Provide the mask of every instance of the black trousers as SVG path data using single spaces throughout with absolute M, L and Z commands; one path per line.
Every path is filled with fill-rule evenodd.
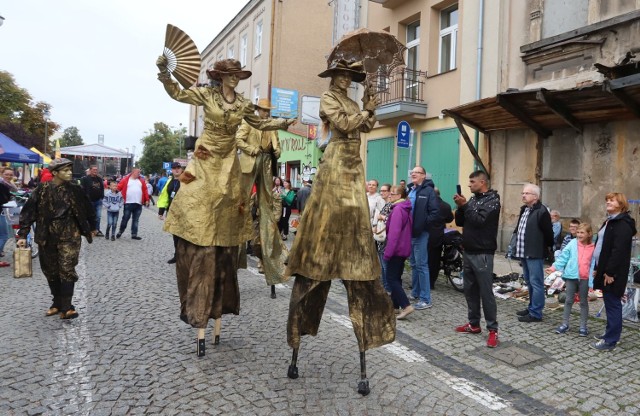
M 442 244 L 431 247 L 429 244 L 428 251 L 428 264 L 430 280 L 430 288 L 434 290 L 436 280 L 437 280 L 441 267 Z

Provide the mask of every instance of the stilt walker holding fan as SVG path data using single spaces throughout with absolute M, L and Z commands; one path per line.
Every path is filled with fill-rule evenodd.
M 205 116 L 204 131 L 195 144 L 194 156 L 179 179 L 182 185 L 172 204 L 163 229 L 178 237 L 176 272 L 181 307 L 180 318 L 197 330 L 197 356 L 205 356 L 205 332 L 209 319 L 215 319 L 214 344 L 218 344 L 222 314 L 239 314 L 240 302 L 237 275 L 239 246 L 251 238 L 250 204 L 240 186 L 240 170 L 236 150 L 235 134 L 242 119 L 259 130 L 287 129 L 295 120 L 276 119 L 264 120 L 255 115 L 253 103 L 235 91 L 238 81 L 251 77 L 251 72 L 243 70 L 237 60 L 229 59 L 217 61 L 207 75 L 222 84 L 215 87 L 194 87 L 200 70 L 201 62 L 200 55 L 193 41 L 177 27 L 168 24 L 164 52 L 155 62 L 160 70 L 158 76 L 169 96 L 178 101 L 203 107 Z M 172 73 L 181 84 L 171 80 Z
M 329 56 L 328 68 L 318 76 L 331 79 L 329 90 L 323 93 L 320 102 L 321 136 L 330 137 L 315 178 L 313 191 L 307 202 L 290 254 L 285 275 L 296 277 L 291 295 L 287 331 L 288 344 L 294 349 L 287 377 L 298 379 L 297 359 L 302 336 L 317 334 L 332 280 L 340 279 L 345 286 L 349 307 L 349 314 L 358 343 L 360 357 L 361 375 L 357 391 L 363 395 L 369 394 L 370 389 L 366 371 L 366 350 L 390 343 L 395 340 L 396 320 L 391 300 L 384 290 L 379 277 L 381 270 L 369 220 L 367 199 L 364 191 L 365 175 L 360 153 L 361 145 L 360 133 L 371 131 L 376 122 L 375 110 L 381 101 L 367 82 L 362 100 L 363 110 L 348 95 L 351 82 L 366 82 L 367 73 L 377 74 L 383 65 L 386 70 L 401 64 L 404 47 L 390 34 L 362 30 L 344 36 Z

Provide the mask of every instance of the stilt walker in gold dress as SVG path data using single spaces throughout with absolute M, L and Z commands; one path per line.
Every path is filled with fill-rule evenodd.
M 358 104 L 346 95 L 352 81 L 361 82 L 366 78 L 361 62 L 350 63 L 342 60 L 331 64 L 319 77 L 332 77 L 330 89 L 321 95 L 320 116 L 324 126 L 332 134 L 320 164 L 314 182 L 314 189 L 307 202 L 290 255 L 285 274 L 296 276 L 291 296 L 287 331 L 288 343 L 293 349 L 292 361 L 288 371 L 288 378 L 298 378 L 297 359 L 301 336 L 317 334 L 332 279 L 342 279 L 347 292 L 350 317 L 359 346 L 361 370 L 358 392 L 363 395 L 369 394 L 369 384 L 366 374 L 365 350 L 394 342 L 396 321 L 391 300 L 382 287 L 379 277 L 381 270 L 369 220 L 368 202 L 364 191 L 365 177 L 360 152 L 360 132 L 370 132 L 376 120 L 374 111 L 380 99 L 365 92 L 363 100 L 364 110 L 360 111 Z
M 241 183 L 242 191 L 250 195 L 253 186 L 255 183 L 257 194 L 256 199 L 258 215 L 258 234 L 252 240 L 252 246 L 253 254 L 259 258 L 265 277 L 267 285 L 271 285 L 271 297 L 275 299 L 275 284 L 281 283 L 289 279 L 284 278 L 284 263 L 288 255 L 288 251 L 281 238 L 278 229 L 278 216 L 274 214 L 273 209 L 272 186 L 275 164 L 281 153 L 280 144 L 277 131 L 261 131 L 252 127 L 248 122 L 243 122 L 240 126 L 236 135 L 237 146 L 241 151 L 239 158 L 242 175 Z M 260 99 L 255 106 L 260 118 L 266 120 L 270 119 L 270 112 L 273 108 L 268 99 Z
M 238 246 L 249 239 L 251 234 L 251 221 L 249 198 L 240 188 L 240 170 L 236 150 L 236 131 L 243 119 L 255 128 L 268 130 L 287 129 L 295 120 L 263 120 L 254 114 L 254 105 L 234 90 L 238 82 L 251 76 L 251 72 L 242 70 L 239 60 L 228 59 L 216 62 L 212 70 L 207 71 L 208 77 L 221 82 L 221 86 L 183 89 L 172 79 L 167 67 L 167 58 L 161 55 L 156 63 L 161 72 L 158 76 L 168 94 L 175 100 L 189 104 L 203 106 L 205 116 L 203 133 L 196 142 L 194 155 L 180 178 L 182 185 L 172 204 L 163 229 L 178 237 L 176 270 L 181 309 L 181 319 L 198 329 L 197 355 L 204 356 L 205 350 L 204 332 L 210 318 L 216 319 L 214 344 L 218 344 L 221 314 L 239 314 L 240 304 L 237 276 Z

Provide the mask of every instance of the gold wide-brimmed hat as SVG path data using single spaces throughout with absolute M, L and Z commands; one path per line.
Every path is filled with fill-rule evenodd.
M 64 167 L 73 165 L 73 161 L 70 160 L 65 158 L 57 158 L 55 159 L 49 163 L 48 167 L 49 171 L 53 172 L 61 169 Z
M 348 62 L 342 59 L 332 62 L 327 69 L 318 75 L 319 77 L 323 78 L 332 77 L 336 71 L 343 71 L 351 73 L 353 82 L 360 82 L 364 81 L 366 77 L 366 73 L 364 69 L 363 63 L 360 61 L 352 62 Z
M 215 62 L 212 70 L 206 70 L 207 74 L 210 78 L 214 80 L 221 81 L 221 76 L 226 75 L 235 74 L 241 80 L 249 78 L 252 74 L 252 72 L 247 70 L 242 70 L 241 64 L 238 60 L 232 59 L 227 59 Z
M 265 110 L 270 110 L 275 108 L 277 107 L 272 106 L 269 100 L 270 99 L 262 98 L 255 104 L 255 107 L 258 108 Z

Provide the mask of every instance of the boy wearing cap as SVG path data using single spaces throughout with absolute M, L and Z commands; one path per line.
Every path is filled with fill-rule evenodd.
M 34 239 L 39 246 L 40 265 L 49 285 L 53 299 L 52 306 L 46 311 L 46 316 L 52 316 L 59 313 L 62 319 L 71 319 L 79 316 L 71 302 L 75 283 L 79 279 L 74 267 L 78 264 L 82 235 L 91 243 L 96 231 L 96 212 L 80 186 L 71 182 L 73 161 L 59 157 L 50 163 L 49 168 L 53 176 L 53 181 L 41 183 L 34 191 L 22 209 L 20 216 L 20 225 L 18 246 L 22 248 L 26 247 L 26 237 L 33 223 L 37 224 Z

